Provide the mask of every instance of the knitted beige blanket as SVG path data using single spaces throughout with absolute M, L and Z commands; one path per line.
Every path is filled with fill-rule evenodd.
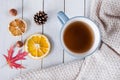
M 94 2 L 92 4 L 90 16 L 90 18 L 96 22 L 98 24 L 101 31 L 102 37 L 102 42 L 103 42 L 100 48 L 96 53 L 89 56 L 84 59 L 86 60 L 79 60 L 75 61 L 65 64 L 60 65 L 45 69 L 40 69 L 32 70 L 28 72 L 21 75 L 19 75 L 15 78 L 12 80 L 120 80 L 120 42 L 120 0 L 94 0 Z

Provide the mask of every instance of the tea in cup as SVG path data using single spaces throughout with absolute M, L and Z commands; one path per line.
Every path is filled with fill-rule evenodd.
M 76 56 L 82 58 L 83 58 L 93 53 L 97 50 L 99 46 L 101 41 L 101 37 L 99 29 L 97 25 L 91 20 L 85 17 L 80 16 L 74 17 L 70 19 L 66 16 L 64 12 L 60 11 L 58 14 L 58 16 L 57 16 L 60 21 L 61 22 L 63 26 L 60 34 L 61 34 L 60 38 L 61 42 L 62 45 L 65 50 L 66 51 L 70 54 L 74 56 Z

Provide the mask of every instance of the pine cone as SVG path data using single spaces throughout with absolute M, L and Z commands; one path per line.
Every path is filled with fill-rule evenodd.
M 39 13 L 37 13 L 34 15 L 34 19 L 35 23 L 39 25 L 44 24 L 46 23 L 44 22 L 46 22 L 48 17 L 46 13 L 43 11 L 39 11 Z

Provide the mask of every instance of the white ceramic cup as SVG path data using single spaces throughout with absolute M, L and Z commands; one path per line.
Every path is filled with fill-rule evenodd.
M 98 48 L 101 42 L 101 37 L 99 29 L 97 25 L 91 20 L 85 17 L 80 16 L 74 17 L 69 19 L 65 14 L 65 13 L 61 11 L 57 13 L 59 14 L 57 16 L 60 21 L 61 22 L 63 26 L 61 30 L 60 37 L 61 43 L 63 47 L 65 50 L 66 51 L 70 54 L 76 57 L 83 58 L 84 58 L 89 55 L 93 54 Z M 67 48 L 67 47 L 64 42 L 63 38 L 64 32 L 70 23 L 76 22 L 77 21 L 81 21 L 88 24 L 89 26 L 87 27 L 91 27 L 91 28 L 93 32 L 94 37 L 94 41 L 92 47 L 87 51 L 83 53 L 77 53 L 73 52 Z

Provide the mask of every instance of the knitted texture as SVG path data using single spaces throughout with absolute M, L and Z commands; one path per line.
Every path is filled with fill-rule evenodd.
M 40 70 L 40 69 L 30 71 L 19 76 L 13 79 L 14 80 L 120 80 L 120 42 L 120 4 L 120 0 L 90 0 L 93 1 L 91 9 L 90 18 L 98 24 L 102 35 L 102 39 L 103 43 L 100 49 L 95 53 L 85 58 L 85 60 L 79 60 L 71 62 L 67 64 L 64 64 L 60 65 L 45 69 Z
M 43 69 L 42 70 L 40 69 L 32 70 L 28 72 L 18 76 L 19 77 L 17 77 L 11 80 L 74 80 L 78 75 L 81 68 L 80 69 L 81 63 L 84 61 L 81 61 L 77 60 L 79 61 L 74 61 L 70 63 L 60 65 L 49 68 Z
M 101 47 L 101 49 L 94 54 L 86 58 L 83 64 L 80 72 L 79 75 L 76 80 L 120 80 L 120 56 L 119 56 L 106 45 L 104 43 Z
M 119 53 L 120 53 L 120 16 L 119 12 L 120 14 L 120 8 L 119 10 L 120 6 L 120 0 L 94 0 L 93 4 L 91 8 L 90 18 L 96 22 L 99 26 L 100 30 L 102 34 L 102 38 L 103 42 L 104 42 L 110 46 L 116 51 Z

